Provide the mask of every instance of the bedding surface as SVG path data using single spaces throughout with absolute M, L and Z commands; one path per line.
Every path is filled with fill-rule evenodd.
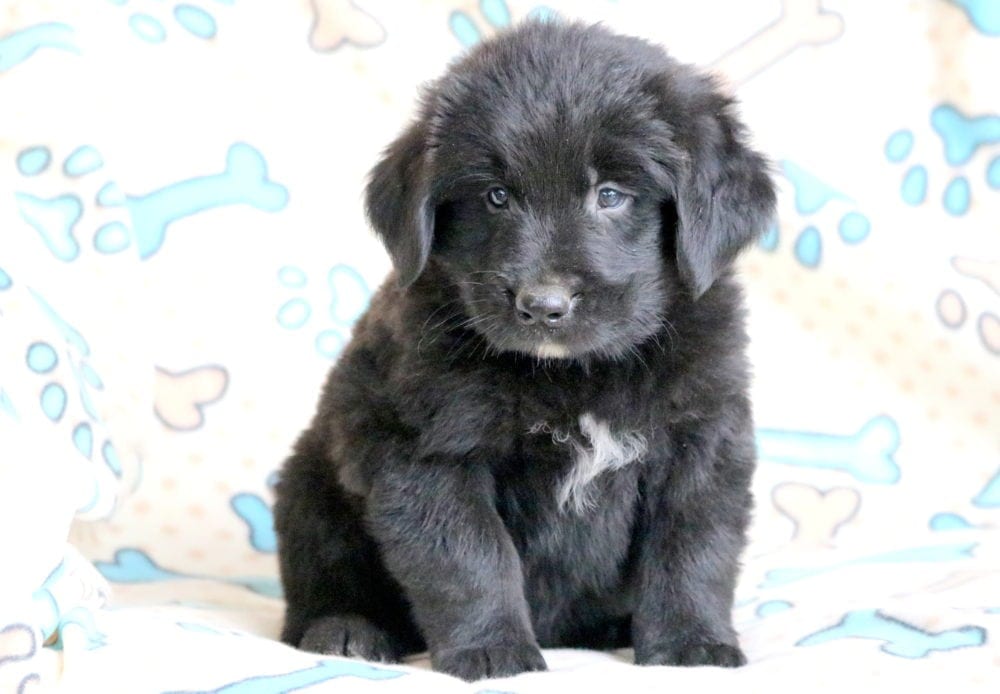
M 993 3 L 972 0 L 864 3 L 805 0 L 685 3 L 585 2 L 318 0 L 263 4 L 230 0 L 92 0 L 76 3 L 12 0 L 0 4 L 0 559 L 0 691 L 245 692 L 324 691 L 663 691 L 673 687 L 749 687 L 749 691 L 876 689 L 995 691 L 1000 679 L 1000 187 L 1000 106 L 994 66 L 1000 63 L 1000 24 Z M 361 192 L 369 166 L 409 119 L 419 86 L 467 47 L 527 16 L 557 14 L 593 21 L 664 44 L 677 58 L 711 68 L 737 97 L 758 149 L 770 154 L 781 193 L 777 222 L 739 266 L 748 294 L 760 467 L 755 482 L 756 511 L 734 615 L 750 665 L 738 671 L 634 667 L 629 652 L 545 651 L 550 672 L 470 685 L 430 671 L 425 658 L 390 666 L 300 653 L 276 642 L 283 611 L 270 509 L 276 470 L 312 414 L 323 378 L 390 264 L 362 217 Z

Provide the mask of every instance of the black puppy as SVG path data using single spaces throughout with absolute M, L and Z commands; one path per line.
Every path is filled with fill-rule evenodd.
M 284 467 L 275 512 L 287 612 L 282 640 L 305 649 L 388 661 L 428 648 L 434 668 L 471 680 L 546 668 L 539 647 L 635 648 L 636 663 L 737 666 L 745 662 L 731 620 L 734 587 L 751 504 L 750 485 L 755 459 L 741 293 L 729 274 L 731 261 L 765 227 L 775 200 L 765 161 L 745 145 L 743 128 L 712 82 L 643 41 L 576 24 L 528 23 L 476 48 L 427 89 L 419 115 L 375 167 L 367 190 L 367 214 L 395 262 L 395 275 L 379 290 L 327 382 L 315 418 Z

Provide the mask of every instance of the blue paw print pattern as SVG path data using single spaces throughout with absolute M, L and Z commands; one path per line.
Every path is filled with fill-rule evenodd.
M 45 199 L 20 191 L 16 196 L 21 217 L 38 232 L 42 240 L 54 256 L 60 260 L 68 262 L 76 259 L 80 253 L 80 246 L 72 231 L 82 215 L 83 207 L 79 198 L 71 194 L 67 194 Z
M 207 690 L 190 690 L 167 693 L 168 694 L 281 694 L 340 678 L 349 677 L 375 681 L 387 680 L 405 676 L 405 672 L 371 665 L 360 661 L 325 659 L 310 667 L 285 673 L 269 675 L 259 675 L 232 682 L 215 689 Z
M 22 175 L 27 176 L 35 176 L 45 171 L 51 162 L 52 157 L 49 148 L 44 146 L 32 146 L 23 150 L 17 155 L 16 164 L 17 168 Z
M 10 397 L 4 389 L 0 387 L 0 413 L 5 415 L 16 421 L 19 419 L 18 414 L 13 402 Z
M 76 178 L 98 170 L 104 165 L 103 159 L 99 152 L 93 147 L 89 145 L 84 145 L 73 151 L 66 159 L 63 164 L 63 171 L 66 176 Z
M 758 244 L 761 249 L 768 252 L 775 251 L 778 246 L 780 233 L 777 224 L 772 224 L 759 239 Z
M 189 35 L 202 40 L 214 39 L 218 31 L 217 20 L 212 13 L 200 6 L 188 3 L 178 3 L 176 4 L 164 4 L 157 8 L 159 14 L 171 14 L 169 19 L 142 11 L 131 12 L 128 17 L 127 23 L 133 34 L 139 39 L 148 44 L 163 44 L 171 34 L 171 25 L 175 24 Z M 112 4 L 127 8 L 128 0 L 109 0 Z M 232 4 L 226 1 L 222 4 Z
M 233 510 L 247 526 L 249 533 L 249 542 L 255 550 L 265 553 L 275 553 L 277 549 L 277 541 L 273 523 L 273 515 L 271 509 L 261 497 L 255 494 L 247 493 L 239 493 L 232 497 L 230 504 Z
M 900 444 L 900 432 L 895 420 L 885 414 L 872 418 L 854 435 L 842 435 L 812 432 L 764 429 L 757 430 L 758 453 L 762 460 L 801 467 L 832 470 L 849 474 L 859 481 L 871 484 L 896 484 L 900 478 L 900 470 L 893 457 Z
M 246 143 L 235 143 L 228 150 L 224 170 L 220 173 L 196 177 L 175 182 L 141 195 L 123 195 L 117 187 L 106 187 L 98 194 L 98 204 L 106 206 L 124 205 L 130 214 L 135 239 L 140 257 L 145 260 L 160 251 L 165 241 L 167 231 L 172 224 L 187 217 L 217 208 L 235 205 L 247 205 L 266 212 L 275 212 L 285 208 L 288 201 L 288 191 L 284 186 L 269 180 L 266 161 L 259 151 Z
M 0 35 L 0 74 L 22 64 L 42 49 L 49 49 L 78 54 L 79 49 L 75 42 L 74 29 L 69 25 L 62 23 L 43 23 L 22 28 Z
M 69 442 L 80 455 L 98 468 L 94 491 L 89 502 L 78 511 L 85 515 L 95 510 L 105 494 L 114 493 L 103 489 L 115 478 L 120 478 L 122 471 L 121 464 L 113 443 L 107 435 L 94 401 L 97 394 L 104 390 L 103 381 L 90 364 L 91 350 L 85 338 L 38 293 L 31 289 L 31 294 L 42 312 L 56 329 L 59 341 L 50 337 L 32 341 L 25 349 L 24 357 L 27 370 L 39 379 L 38 406 L 44 417 L 68 432 Z M 105 509 L 109 504 L 100 504 L 100 509 Z
M 74 180 L 98 174 L 104 166 L 103 157 L 95 147 L 85 144 L 77 147 L 66 156 L 62 163 L 61 172 L 67 183 L 68 191 L 54 196 L 40 196 L 23 190 L 14 194 L 21 217 L 33 229 L 52 255 L 62 262 L 72 262 L 80 256 L 83 248 L 80 235 L 86 233 L 94 250 L 107 255 L 120 253 L 134 246 L 130 228 L 120 219 L 102 220 L 86 226 L 80 222 L 88 214 L 107 216 L 107 212 L 97 210 L 101 205 L 99 195 L 96 204 L 88 204 L 72 189 Z M 35 179 L 50 172 L 53 158 L 50 148 L 43 145 L 34 145 L 21 150 L 16 157 L 16 166 L 25 186 L 30 187 Z M 102 190 L 114 189 L 114 182 L 104 183 Z
M 967 116 L 950 104 L 942 104 L 935 107 L 930 113 L 930 125 L 942 143 L 945 163 L 952 168 L 942 193 L 941 206 L 951 216 L 960 217 L 968 213 L 973 197 L 971 184 L 967 173 L 958 168 L 968 165 L 978 150 L 1000 143 L 1000 115 Z M 931 179 L 927 166 L 921 163 L 910 163 L 903 174 L 900 189 L 900 196 L 905 203 L 911 206 L 921 206 L 927 199 Z M 885 157 L 891 164 L 902 164 L 908 161 L 916 141 L 914 133 L 908 129 L 902 129 L 892 133 L 887 139 L 885 147 Z M 988 163 L 982 175 L 988 187 L 994 189 L 1000 188 L 1000 155 Z
M 871 231 L 871 223 L 867 216 L 855 208 L 851 198 L 797 164 L 787 160 L 780 163 L 785 177 L 793 186 L 795 207 L 805 226 L 798 232 L 793 244 L 793 255 L 803 267 L 818 268 L 822 262 L 824 240 L 821 231 L 821 221 L 817 216 L 829 204 L 835 202 L 846 210 L 838 213 L 837 233 L 843 244 L 856 245 L 867 239 Z M 775 251 L 781 242 L 778 227 L 771 227 L 758 245 L 765 251 Z
M 860 610 L 846 614 L 840 623 L 806 637 L 798 642 L 797 646 L 814 646 L 842 639 L 865 639 L 882 641 L 881 652 L 894 656 L 913 659 L 924 658 L 933 652 L 983 646 L 987 640 L 987 632 L 983 627 L 971 625 L 935 632 L 931 632 L 881 613 L 877 610 Z
M 371 297 L 371 291 L 363 277 L 355 268 L 344 264 L 337 264 L 326 273 L 326 295 L 320 300 L 328 304 L 323 319 L 325 325 L 315 334 L 314 343 L 316 351 L 324 358 L 335 359 L 348 340 L 351 326 L 365 310 Z M 278 324 L 287 331 L 299 331 L 306 327 L 317 312 L 307 295 L 309 287 L 309 277 L 300 267 L 288 265 L 278 270 L 278 281 L 285 288 L 296 292 L 296 296 L 284 301 L 278 309 L 276 317 Z

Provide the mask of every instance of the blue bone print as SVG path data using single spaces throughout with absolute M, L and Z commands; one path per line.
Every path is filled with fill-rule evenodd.
M 481 33 L 471 18 L 464 12 L 456 10 L 452 12 L 449 18 L 449 25 L 452 32 L 462 45 L 467 48 L 473 46 L 481 40 Z M 479 5 L 480 11 L 491 26 L 498 29 L 509 26 L 511 22 L 510 12 L 504 0 L 480 0 Z
M 756 612 L 757 617 L 762 618 L 767 617 L 784 612 L 794 607 L 793 603 L 783 600 L 772 600 L 760 603 L 757 607 Z
M 236 143 L 228 150 L 225 169 L 222 173 L 182 180 L 141 196 L 127 196 L 126 204 L 132 216 L 134 233 L 141 258 L 146 260 L 161 248 L 169 225 L 183 218 L 214 208 L 238 204 L 247 204 L 264 211 L 273 212 L 284 208 L 288 200 L 288 193 L 285 187 L 268 179 L 266 162 L 258 151 L 246 143 Z
M 114 562 L 108 562 L 96 561 L 95 565 L 99 572 L 109 581 L 121 583 L 142 583 L 182 578 L 183 575 L 162 569 L 143 552 L 135 549 L 126 548 L 115 551 Z
M 929 526 L 933 531 L 942 531 L 968 529 L 975 527 L 969 521 L 959 514 L 951 513 L 937 513 L 930 519 Z
M 960 648 L 982 646 L 986 641 L 986 630 L 979 626 L 969 625 L 936 633 L 927 631 L 880 613 L 876 610 L 861 610 L 847 613 L 839 624 L 811 635 L 799 641 L 798 646 L 813 646 L 840 639 L 855 638 L 879 640 L 886 643 L 879 649 L 888 654 L 911 659 L 923 658 L 933 651 L 945 651 Z
M 758 449 L 761 459 L 786 464 L 843 471 L 850 474 L 860 481 L 875 484 L 892 484 L 898 482 L 900 471 L 893 458 L 900 441 L 898 426 L 892 418 L 883 415 L 872 418 L 855 435 L 834 435 L 822 433 L 761 429 L 757 433 Z
M 271 510 L 263 499 L 255 494 L 245 493 L 240 493 L 233 496 L 231 500 L 231 505 L 234 511 L 247 525 L 250 533 L 250 545 L 259 552 L 272 553 L 277 552 L 277 542 L 273 524 L 273 518 Z
M 73 234 L 73 229 L 83 213 L 82 203 L 76 195 L 66 194 L 47 199 L 20 192 L 15 195 L 22 218 L 37 231 L 46 245 L 57 259 L 68 262 L 76 259 L 80 252 L 80 246 Z
M 123 548 L 116 551 L 112 561 L 94 561 L 95 567 L 107 580 L 117 583 L 147 583 L 165 580 L 196 580 L 200 579 L 219 580 L 244 587 L 262 596 L 276 598 L 281 598 L 281 587 L 276 579 L 268 577 L 214 577 L 179 573 L 163 569 L 152 560 L 144 551 L 133 548 Z
M 464 48 L 469 48 L 483 39 L 482 34 L 471 17 L 465 11 L 457 10 L 450 14 L 448 23 L 452 33 Z M 511 22 L 511 15 L 510 10 L 505 0 L 479 0 L 479 10 L 489 26 L 498 30 L 510 26 Z M 535 7 L 527 13 L 527 17 L 543 21 L 551 20 L 558 15 L 552 8 L 541 5 Z
M 404 676 L 405 672 L 378 667 L 352 660 L 323 659 L 310 668 L 274 675 L 261 675 L 234 682 L 212 690 L 203 690 L 197 694 L 280 694 L 300 689 L 315 684 L 342 677 L 356 677 L 369 680 L 385 680 Z M 193 691 L 171 693 L 174 694 L 196 694 Z
M 73 41 L 74 30 L 69 25 L 61 23 L 44 23 L 35 25 L 7 34 L 0 38 L 0 73 L 10 69 L 28 59 L 40 48 L 46 47 L 58 49 L 79 54 L 79 50 Z
M 966 117 L 950 104 L 943 104 L 933 109 L 931 116 L 931 125 L 941 138 L 944 148 L 946 161 L 953 166 L 967 163 L 979 147 L 1000 142 L 1000 116 L 990 115 L 978 117 Z

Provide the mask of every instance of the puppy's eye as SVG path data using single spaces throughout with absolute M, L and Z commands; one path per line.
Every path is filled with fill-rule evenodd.
M 494 187 L 488 191 L 487 196 L 488 201 L 491 206 L 497 209 L 502 209 L 508 206 L 509 198 L 509 194 L 507 190 L 501 187 Z
M 612 188 L 603 188 L 598 191 L 597 202 L 599 208 L 606 209 L 613 209 L 621 207 L 625 203 L 628 198 L 626 194 Z

